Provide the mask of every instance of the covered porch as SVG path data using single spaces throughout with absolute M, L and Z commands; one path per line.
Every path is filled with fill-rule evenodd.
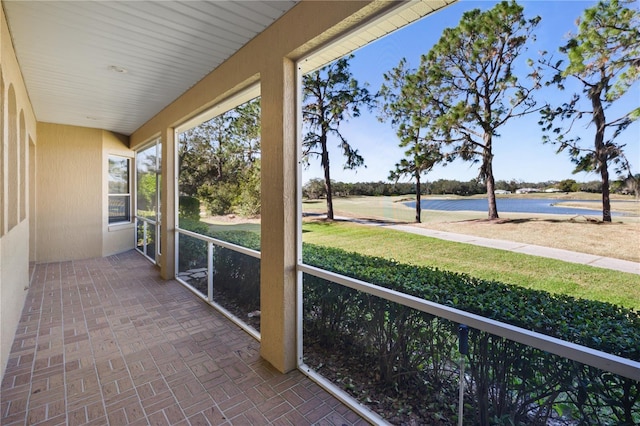
M 395 1 L 117 2 L 25 2 L 5 0 L 0 1 L 0 127 L 3 135 L 0 156 L 0 375 L 2 382 L 0 424 L 358 424 L 366 421 L 299 370 L 301 340 L 298 313 L 298 228 L 299 94 L 301 73 L 321 66 L 448 4 L 444 1 L 399 2 Z M 246 332 L 176 280 L 179 273 L 179 216 L 178 158 L 180 132 L 234 106 L 247 92 L 260 97 L 261 227 L 258 275 L 261 317 L 260 335 Z M 156 176 L 151 211 L 140 212 L 138 157 L 152 148 Z M 144 256 L 134 250 L 144 240 Z
M 380 417 L 304 363 L 304 334 L 315 337 L 315 328 L 304 329 L 303 318 L 349 306 L 354 319 L 363 317 L 360 306 L 368 306 L 369 318 L 379 318 L 382 327 L 367 334 L 354 325 L 352 336 L 380 336 L 390 325 L 389 342 L 397 338 L 387 311 L 403 312 L 398 323 L 415 318 L 415 330 L 433 333 L 417 341 L 430 344 L 437 373 L 445 372 L 448 385 L 460 384 L 460 408 L 468 375 L 453 375 L 467 325 L 478 333 L 485 354 L 491 347 L 498 366 L 515 364 L 501 360 L 507 346 L 516 361 L 535 357 L 549 369 L 544 376 L 527 364 L 505 385 L 503 396 L 536 394 L 525 386 L 533 375 L 541 393 L 570 388 L 584 376 L 615 375 L 618 390 L 638 381 L 638 362 L 378 285 L 303 259 L 302 225 L 302 76 L 450 4 L 450 0 L 258 1 L 31 2 L 0 0 L 0 127 L 2 134 L 0 159 L 0 374 L 2 378 L 0 424 L 336 424 L 385 423 Z M 259 222 L 247 244 L 212 234 L 210 225 L 200 223 L 201 206 L 195 206 L 196 230 L 181 211 L 181 197 L 194 195 L 181 190 L 181 151 L 186 131 L 258 98 L 259 151 L 248 155 L 261 164 L 255 176 Z M 238 269 L 251 281 L 252 313 L 259 312 L 259 330 L 241 329 L 243 315 L 219 309 L 220 257 L 230 265 L 230 286 L 245 296 L 250 292 L 238 285 Z M 340 296 L 320 310 L 303 298 L 317 289 L 333 288 Z M 464 417 L 449 404 L 434 415 L 450 420 Z M 556 365 L 573 365 L 564 383 L 556 383 Z M 353 345 L 357 365 L 366 365 Z M 596 393 L 597 403 L 610 401 Z M 526 416 L 532 404 L 522 404 Z
M 92 259 L 38 264 L 33 268 L 30 286 L 2 383 L 2 400 L 0 421 L 3 425 L 32 424 L 192 425 L 257 424 L 299 425 L 306 424 L 337 425 L 368 424 L 359 416 L 297 370 L 282 375 L 259 355 L 259 342 L 174 280 L 163 280 L 154 266 L 134 250 L 122 254 Z

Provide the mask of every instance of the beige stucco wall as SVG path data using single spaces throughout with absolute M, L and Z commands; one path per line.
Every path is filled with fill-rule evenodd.
M 297 166 L 296 119 L 296 72 L 295 61 L 309 54 L 333 38 L 349 30 L 390 5 L 389 1 L 305 1 L 300 3 L 184 94 L 131 135 L 131 147 L 135 149 L 142 146 L 157 134 L 163 135 L 163 203 L 162 216 L 165 220 L 162 237 L 165 242 L 174 241 L 173 206 L 172 202 L 175 193 L 173 155 L 175 151 L 172 129 L 238 91 L 258 81 L 261 85 L 262 124 L 261 183 L 262 192 L 261 237 L 261 356 L 282 372 L 296 368 L 296 231 L 296 174 Z M 166 279 L 173 276 L 173 244 L 167 243 L 160 269 Z
M 8 146 L 10 139 L 8 132 L 8 92 L 10 86 L 15 95 L 16 113 L 17 120 L 24 115 L 24 127 L 18 121 L 13 125 L 19 133 L 15 139 L 20 144 L 18 150 L 22 149 L 29 144 L 29 139 L 36 143 L 36 121 L 15 55 L 8 30 L 4 12 L 0 7 L 0 66 L 3 83 L 1 98 L 2 102 L 2 146 L 1 144 L 3 164 L 0 168 L 2 188 L 0 188 L 0 214 L 1 218 L 0 241 L 0 373 L 4 373 L 12 343 L 25 299 L 29 282 L 28 270 L 29 254 L 29 195 L 27 189 L 29 185 L 29 151 L 17 155 L 18 164 L 10 164 L 7 157 Z M 18 215 L 19 222 L 9 230 L 7 216 L 10 209 L 14 211 L 19 207 L 8 203 L 8 192 L 20 190 L 20 185 L 9 186 L 8 174 L 10 169 L 15 176 L 24 175 L 24 188 L 17 197 L 21 210 Z
M 36 262 L 36 195 L 36 183 L 37 161 L 36 146 L 34 141 L 30 138 L 29 143 L 29 219 L 29 262 Z
M 108 226 L 108 192 L 107 175 L 109 154 L 133 158 L 133 152 L 128 147 L 128 137 L 98 129 L 38 122 L 37 177 L 36 258 L 38 262 L 46 262 L 89 258 L 113 254 L 134 248 L 133 224 Z
M 46 123 L 38 123 L 37 168 L 37 215 L 36 234 L 37 262 L 69 260 L 101 256 L 102 252 L 102 139 L 102 130 Z
M 3 374 L 7 364 L 9 355 L 26 296 L 29 284 L 28 243 L 28 221 L 25 220 L 17 225 L 13 230 L 0 238 L 0 255 L 1 259 L 0 278 L 0 349 L 2 357 L 1 371 Z

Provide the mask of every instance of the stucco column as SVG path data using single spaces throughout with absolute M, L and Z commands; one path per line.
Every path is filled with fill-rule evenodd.
M 160 208 L 161 218 L 161 252 L 160 265 L 161 277 L 164 279 L 170 279 L 174 278 L 175 272 L 175 247 L 174 240 L 176 220 L 176 207 L 175 184 L 176 180 L 175 171 L 175 132 L 173 128 L 167 128 L 162 135 L 161 146 L 161 186 L 160 190 L 161 204 Z
M 296 191 L 297 151 L 296 134 L 296 104 L 295 63 L 287 59 L 273 60 L 261 75 L 261 282 L 261 356 L 283 373 L 296 368 Z

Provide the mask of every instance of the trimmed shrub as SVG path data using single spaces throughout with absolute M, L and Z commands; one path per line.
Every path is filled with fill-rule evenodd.
M 447 412 L 455 403 L 457 344 L 457 324 L 305 274 L 304 279 L 304 316 L 305 354 L 318 350 L 331 358 L 342 352 L 347 359 L 357 356 L 361 361 L 359 365 L 345 364 L 362 371 L 341 371 L 339 377 L 368 377 L 369 386 L 380 386 L 391 401 L 397 402 L 417 394 L 420 400 L 405 410 L 419 412 L 429 406 L 431 414 Z M 640 317 L 638 312 L 605 303 L 552 294 L 425 267 L 419 267 L 331 248 L 305 245 L 303 250 L 304 263 L 414 296 L 549 335 L 633 360 L 640 361 Z M 469 335 L 467 394 L 473 408 L 474 422 L 478 424 L 546 424 L 549 418 L 561 416 L 583 424 L 637 424 L 640 420 L 640 382 L 601 371 L 489 333 L 471 329 Z M 434 418 L 423 413 L 423 422 L 434 423 Z M 362 393 L 351 393 L 362 400 Z M 323 366 L 320 361 L 311 367 Z
M 214 246 L 214 285 L 215 289 L 214 298 L 217 292 L 222 292 L 226 298 L 239 306 L 246 312 L 252 312 L 260 309 L 260 259 L 256 258 L 221 247 Z M 256 250 L 260 250 L 260 237 L 255 233 L 247 231 L 225 231 L 221 232 L 211 232 L 209 236 L 238 245 Z
M 208 212 L 212 215 L 224 215 L 232 213 L 232 208 L 234 204 L 234 200 L 237 196 L 238 186 L 228 182 L 218 182 L 215 184 L 202 184 L 198 190 L 198 195 L 204 202 Z
M 179 220 L 186 219 L 198 221 L 200 217 L 200 202 L 197 198 L 189 196 L 179 196 Z
M 414 266 L 380 258 L 351 253 L 338 249 L 305 244 L 303 251 L 304 263 L 441 304 L 473 313 L 633 360 L 640 362 L 640 314 L 633 310 L 603 302 L 575 298 L 570 296 L 551 294 L 543 291 L 527 289 L 513 285 L 479 279 L 463 274 L 441 271 L 435 268 Z
M 256 258 L 222 247 L 213 245 L 213 276 L 214 288 L 213 297 L 215 301 L 242 318 L 248 313 L 260 310 L 260 259 Z M 259 250 L 260 246 L 260 236 L 248 231 L 231 231 L 213 232 L 206 223 L 187 219 L 180 219 L 180 228 L 249 248 Z M 198 268 L 207 268 L 208 263 L 207 242 L 181 234 L 179 241 L 179 265 L 180 271 Z M 188 283 L 206 296 L 208 290 L 207 285 L 207 277 L 192 279 Z M 253 324 L 259 331 L 259 323 L 257 318 Z
M 179 271 L 187 271 L 193 269 L 206 267 L 207 263 L 207 246 L 206 242 L 184 235 L 180 235 L 178 247 L 179 253 L 179 264 L 178 262 Z M 204 235 L 208 232 L 209 227 L 205 224 L 197 220 L 179 217 L 179 227 L 183 229 Z M 201 293 L 206 287 L 206 279 L 202 282 L 192 283 Z

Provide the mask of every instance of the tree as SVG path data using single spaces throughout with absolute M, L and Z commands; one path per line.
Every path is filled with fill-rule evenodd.
M 438 87 L 437 108 L 439 114 L 434 121 L 434 133 L 439 132 L 442 143 L 452 147 L 451 158 L 459 157 L 466 161 L 480 162 L 479 178 L 485 183 L 488 197 L 488 219 L 498 219 L 495 195 L 495 182 L 492 163 L 494 138 L 499 136 L 497 130 L 510 120 L 537 111 L 532 95 L 540 86 L 540 77 L 536 69 L 529 74 L 529 84 L 522 83 L 515 72 L 516 60 L 525 49 L 528 40 L 534 39 L 533 31 L 541 18 L 525 19 L 522 6 L 512 2 L 502 2 L 486 12 L 475 9 L 465 13 L 457 27 L 445 29 L 440 39 L 422 59 L 418 72 L 428 79 L 429 87 Z
M 569 101 L 555 108 L 548 106 L 542 110 L 541 124 L 545 133 L 542 141 L 559 144 L 558 152 L 567 150 L 576 167 L 574 172 L 595 171 L 599 173 L 602 181 L 602 206 L 604 222 L 611 222 L 609 178 L 609 164 L 619 165 L 618 174 L 625 172 L 632 177 L 629 163 L 624 154 L 624 144 L 616 143 L 616 138 L 634 121 L 640 116 L 640 106 L 615 118 L 607 118 L 608 109 L 625 94 L 637 82 L 640 75 L 640 13 L 631 6 L 636 0 L 624 1 L 613 0 L 600 3 L 585 10 L 582 18 L 578 22 L 578 32 L 558 51 L 567 56 L 566 66 L 563 60 L 553 63 L 551 58 L 542 62 L 557 72 L 549 83 L 563 90 L 566 79 L 570 77 L 578 81 L 587 100 L 583 103 L 580 94 L 574 94 Z M 583 146 L 580 136 L 573 133 L 578 123 L 586 118 L 595 131 L 593 145 Z M 568 120 L 569 125 L 566 129 L 555 123 Z
M 404 57 L 396 68 L 384 74 L 384 83 L 381 89 L 380 94 L 384 100 L 379 117 L 380 121 L 390 120 L 400 141 L 399 146 L 406 149 L 404 158 L 397 163 L 394 170 L 390 171 L 389 180 L 397 182 L 402 176 L 410 176 L 415 180 L 416 210 L 415 222 L 421 223 L 421 175 L 429 172 L 439 162 L 443 160 L 439 144 L 432 141 L 430 135 L 431 122 L 438 112 L 433 109 L 438 107 L 433 102 L 432 88 L 425 84 L 426 80 L 417 75 L 415 71 L 407 68 Z
M 623 190 L 629 193 L 633 193 L 636 199 L 640 199 L 640 173 L 633 175 L 630 174 L 624 181 L 624 186 Z
M 523 187 L 522 181 L 521 181 L 514 179 L 509 180 L 511 181 L 502 180 L 496 181 L 495 188 L 498 189 L 507 191 L 511 193 L 515 193 L 515 191 L 519 188 Z
M 260 210 L 260 99 L 256 98 L 233 109 L 225 112 L 187 131 L 180 134 L 178 153 L 179 175 L 179 189 L 181 194 L 202 199 L 212 214 L 221 214 L 236 213 L 249 216 L 258 214 Z
M 358 82 L 350 73 L 348 60 L 354 56 L 349 56 L 338 60 L 318 70 L 303 76 L 303 118 L 307 132 L 304 137 L 303 146 L 303 155 L 307 163 L 310 156 L 319 156 L 323 167 L 327 208 L 327 220 L 334 220 L 332 197 L 328 143 L 330 136 L 336 137 L 343 154 L 346 160 L 344 165 L 344 169 L 353 169 L 363 165 L 364 160 L 357 150 L 352 147 L 340 132 L 339 125 L 348 118 L 360 116 L 360 107 L 372 107 L 374 98 L 365 87 L 360 86 Z
M 307 182 L 302 188 L 303 196 L 310 200 L 316 200 L 324 196 L 325 196 L 325 184 L 323 179 L 315 178 L 317 179 L 312 179 Z
M 618 171 L 627 170 L 627 177 L 622 179 L 625 192 L 634 194 L 636 199 L 640 199 L 640 173 L 633 174 L 631 170 L 631 165 L 625 155 L 621 163 L 622 165 L 618 169 Z
M 602 189 L 602 182 L 599 180 L 595 180 L 593 181 L 585 182 L 580 185 L 580 191 L 594 193 L 601 193 Z
M 158 196 L 157 192 L 159 187 L 159 182 L 160 174 L 157 168 L 158 159 L 156 155 L 148 150 L 146 150 L 136 155 L 136 209 L 138 215 L 155 215 L 158 211 Z
M 260 158 L 261 150 L 260 137 L 261 131 L 260 122 L 261 106 L 259 97 L 235 108 L 231 121 L 232 134 L 238 139 L 241 153 L 242 165 L 238 182 L 238 193 L 234 201 L 233 211 L 243 216 L 255 216 L 260 214 L 261 210 L 261 163 Z
M 261 126 L 260 117 L 261 111 L 260 98 L 256 98 L 238 106 L 233 110 L 229 112 L 229 116 L 231 136 L 237 140 L 243 160 L 247 163 L 255 163 L 260 157 L 261 148 L 260 143 Z
M 579 191 L 580 187 L 578 183 L 575 180 L 571 179 L 566 179 L 559 182 L 558 181 L 557 187 L 560 191 L 565 192 L 575 192 Z
M 626 194 L 626 195 L 631 194 L 635 195 L 636 199 L 639 198 L 640 188 L 639 186 L 640 182 L 640 174 L 636 174 L 635 176 L 629 176 L 625 178 L 622 178 L 611 183 L 611 192 L 615 193 Z

